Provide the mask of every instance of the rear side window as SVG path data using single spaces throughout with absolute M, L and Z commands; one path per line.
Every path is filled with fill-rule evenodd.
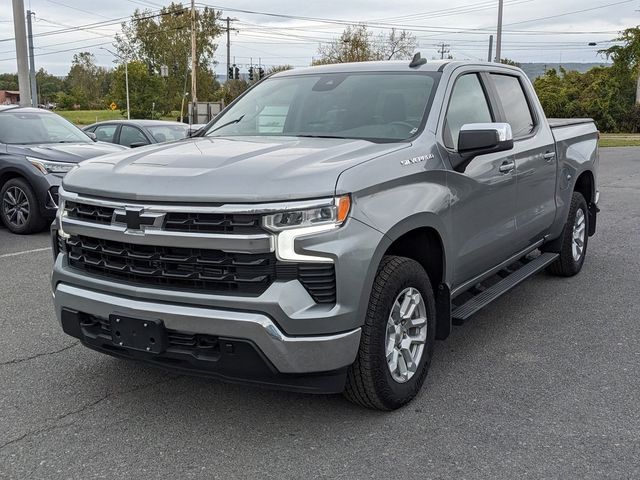
M 535 126 L 530 107 L 520 81 L 517 77 L 508 75 L 498 74 L 491 74 L 498 97 L 502 105 L 506 120 L 511 126 L 514 138 L 522 137 L 531 133 Z
M 457 79 L 451 95 L 451 99 L 448 107 L 443 134 L 445 145 L 449 148 L 457 148 L 459 131 L 463 125 L 471 123 L 490 123 L 493 121 L 491 111 L 484 90 L 477 74 L 466 74 Z
M 105 142 L 114 143 L 114 136 L 117 126 L 115 125 L 102 125 L 96 127 L 94 131 L 97 140 Z
M 121 131 L 119 144 L 130 147 L 133 144 L 139 143 L 148 144 L 149 142 L 145 135 L 138 128 L 129 126 L 127 125 L 123 125 Z

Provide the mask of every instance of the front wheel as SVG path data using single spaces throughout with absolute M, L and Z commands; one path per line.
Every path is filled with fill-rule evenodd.
M 350 401 L 366 407 L 382 410 L 393 410 L 405 405 L 417 395 L 425 380 L 433 352 L 435 339 L 435 299 L 428 276 L 422 266 L 412 259 L 394 256 L 386 256 L 381 263 L 376 276 L 362 333 L 360 347 L 355 361 L 348 371 L 345 395 Z
M 568 217 L 562 233 L 561 240 L 560 256 L 547 269 L 548 272 L 554 275 L 569 277 L 577 274 L 581 269 L 583 265 L 587 251 L 589 224 L 588 209 L 586 201 L 581 193 L 575 191 L 572 196 Z
M 39 231 L 43 229 L 46 223 L 39 211 L 36 195 L 30 185 L 25 181 L 19 178 L 9 179 L 0 190 L 0 216 L 3 222 L 11 232 L 18 234 L 27 234 Z

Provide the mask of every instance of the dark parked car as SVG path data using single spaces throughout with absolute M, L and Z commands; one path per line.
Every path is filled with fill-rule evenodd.
M 0 106 L 0 219 L 13 233 L 26 234 L 40 230 L 54 218 L 57 209 L 58 189 L 64 175 L 83 160 L 126 149 L 119 146 L 95 141 L 81 130 L 60 116 L 47 110 L 14 106 Z
M 94 133 L 98 141 L 101 141 L 118 144 L 129 147 L 134 148 L 146 145 L 184 139 L 189 135 L 190 127 L 186 124 L 177 122 L 154 120 L 115 120 L 111 121 L 99 122 L 85 127 L 83 131 Z

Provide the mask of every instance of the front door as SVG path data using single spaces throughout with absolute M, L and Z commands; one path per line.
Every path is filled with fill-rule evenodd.
M 460 285 L 498 264 L 516 252 L 512 237 L 515 233 L 516 179 L 515 168 L 504 168 L 514 164 L 511 152 L 494 153 L 475 157 L 462 173 L 451 171 L 448 175 L 448 184 L 452 193 L 451 216 L 452 248 L 455 262 L 453 288 Z M 471 71 L 460 76 L 455 80 L 442 131 L 442 140 L 451 158 L 456 156 L 458 134 L 463 124 L 476 123 L 491 123 L 497 120 L 496 113 L 489 102 L 485 83 L 486 77 Z

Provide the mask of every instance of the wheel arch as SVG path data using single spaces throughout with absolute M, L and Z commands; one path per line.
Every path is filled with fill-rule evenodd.
M 384 256 L 389 255 L 395 255 L 410 258 L 418 262 L 425 269 L 433 288 L 437 311 L 436 326 L 436 338 L 443 339 L 449 335 L 451 328 L 450 305 L 450 290 L 448 282 L 450 265 L 447 261 L 447 247 L 444 224 L 439 217 L 431 213 L 419 213 L 406 218 L 396 224 L 385 234 L 371 259 L 366 278 L 365 288 L 362 295 L 360 311 L 364 314 L 367 308 L 376 274 Z

